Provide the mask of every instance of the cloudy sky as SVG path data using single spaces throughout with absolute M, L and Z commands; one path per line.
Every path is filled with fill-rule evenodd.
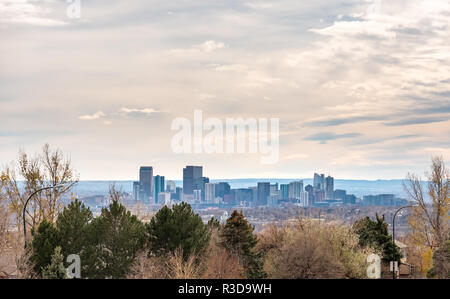
M 307 178 L 317 171 L 348 179 L 385 179 L 404 178 L 408 171 L 420 173 L 427 169 L 432 155 L 443 155 L 447 162 L 450 158 L 450 2 L 446 0 L 339 0 L 271 0 L 200 0 L 154 1 L 81 0 L 81 18 L 69 18 L 66 1 L 0 0 L 0 163 L 12 162 L 21 148 L 31 153 L 41 148 L 44 143 L 60 148 L 70 156 L 82 179 L 136 179 L 139 165 L 153 165 L 156 173 L 175 179 L 181 179 L 183 166 L 187 164 L 203 165 L 205 175 L 215 178 L 275 177 L 290 178 Z M 280 160 L 274 165 L 261 165 L 259 154 L 173 154 L 171 122 L 178 117 L 192 119 L 194 109 L 201 109 L 204 117 L 280 118 Z

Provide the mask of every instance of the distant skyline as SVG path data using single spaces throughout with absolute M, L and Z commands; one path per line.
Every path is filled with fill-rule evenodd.
M 140 165 L 153 166 L 153 174 L 179 181 L 186 165 L 203 165 L 203 175 L 212 178 L 310 178 L 315 172 L 329 174 L 338 179 L 403 179 L 409 171 L 421 175 L 428 170 L 432 155 L 441 155 L 450 166 L 450 2 L 446 0 L 328 0 L 306 1 L 289 0 L 195 1 L 81 0 L 80 19 L 68 19 L 66 1 L 5 1 L 0 1 L 0 166 L 15 159 L 20 149 L 32 154 L 47 143 L 69 155 L 81 180 L 138 180 Z M 279 161 L 272 165 L 261 165 L 259 154 L 173 154 L 171 147 L 171 122 L 180 116 L 191 120 L 195 109 L 201 110 L 205 118 L 280 118 L 280 144 Z

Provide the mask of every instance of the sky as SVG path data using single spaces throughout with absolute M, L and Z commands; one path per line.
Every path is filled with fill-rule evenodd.
M 213 178 L 311 178 L 314 172 L 326 173 L 340 179 L 403 179 L 409 171 L 420 174 L 429 169 L 431 156 L 442 155 L 447 162 L 450 158 L 450 1 L 438 0 L 340 0 L 280 0 L 274 1 L 258 0 L 198 0 L 158 1 L 77 0 L 81 8 L 78 19 L 66 1 L 0 0 L 0 165 L 15 160 L 20 149 L 32 154 L 48 143 L 68 155 L 82 180 L 131 180 L 137 178 L 139 165 L 152 165 L 155 173 L 171 179 L 181 179 L 184 165 L 204 165 L 204 175 Z M 260 163 L 260 154 L 175 154 L 170 145 L 175 132 L 171 128 L 172 120 L 182 117 L 193 120 L 194 110 L 201 110 L 204 118 L 279 118 L 279 161 L 267 166 Z

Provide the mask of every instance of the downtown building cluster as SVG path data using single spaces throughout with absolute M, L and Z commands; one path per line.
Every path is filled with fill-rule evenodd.
M 359 202 L 354 194 L 347 194 L 347 190 L 335 189 L 333 177 L 315 173 L 313 183 L 305 186 L 303 180 L 293 181 L 287 184 L 282 184 L 266 182 L 258 182 L 256 186 L 245 188 L 232 189 L 228 182 L 210 182 L 210 178 L 203 176 L 203 166 L 186 166 L 183 170 L 183 178 L 182 187 L 178 187 L 173 180 L 166 181 L 164 176 L 154 175 L 152 166 L 142 166 L 139 172 L 139 181 L 133 182 L 133 196 L 135 200 L 148 204 L 169 204 L 182 201 L 197 205 L 236 205 L 249 207 L 268 206 L 276 206 L 282 204 L 293 204 L 304 207 L 321 207 L 343 205 L 353 205 Z

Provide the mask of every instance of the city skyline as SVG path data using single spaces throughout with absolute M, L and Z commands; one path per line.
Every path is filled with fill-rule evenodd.
M 450 160 L 450 80 L 448 67 L 450 49 L 449 2 L 444 0 L 418 0 L 382 1 L 350 0 L 343 4 L 338 0 L 300 1 L 291 0 L 271 1 L 184 1 L 180 3 L 129 0 L 126 4 L 119 1 L 81 1 L 80 18 L 69 18 L 65 1 L 7 1 L 0 3 L 1 64 L 0 71 L 0 155 L 4 164 L 14 160 L 20 148 L 32 154 L 48 143 L 69 155 L 82 180 L 136 180 L 135 165 L 158 165 L 157 172 L 174 179 L 180 178 L 179 167 L 183 165 L 205 165 L 209 177 L 236 178 L 307 177 L 315 171 L 348 179 L 402 179 L 410 172 L 421 174 L 428 169 L 431 156 L 442 155 L 445 161 Z M 170 127 L 175 118 L 193 120 L 194 110 L 202 110 L 204 119 L 213 118 L 224 124 L 226 118 L 279 119 L 279 161 L 272 165 L 260 165 L 261 154 L 175 154 L 170 145 L 175 132 Z

